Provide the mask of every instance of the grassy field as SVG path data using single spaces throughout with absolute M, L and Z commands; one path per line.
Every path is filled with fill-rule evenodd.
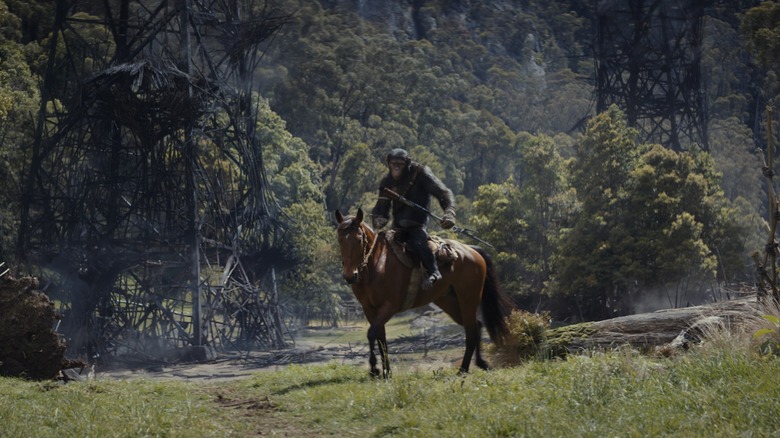
M 571 437 L 633 436 L 756 437 L 780 436 L 780 358 L 774 353 L 759 355 L 751 333 L 713 333 L 704 345 L 672 358 L 646 357 L 626 348 L 603 353 L 584 354 L 563 360 L 532 360 L 520 366 L 486 372 L 477 369 L 464 376 L 456 374 L 457 365 L 443 361 L 420 367 L 423 360 L 394 359 L 394 377 L 388 381 L 369 379 L 366 362 L 356 365 L 334 362 L 314 365 L 294 365 L 229 381 L 189 381 L 140 378 L 121 380 L 103 379 L 65 384 L 0 378 L 0 437 L 202 437 L 249 436 L 468 437 L 532 436 Z M 337 335 L 313 331 L 327 342 L 360 342 L 365 332 L 352 327 Z M 780 319 L 775 319 L 764 332 L 777 339 L 780 334 Z M 399 320 L 391 333 L 404 337 L 408 321 Z
M 778 436 L 780 429 L 780 363 L 776 357 L 760 358 L 725 343 L 669 359 L 649 359 L 627 350 L 579 356 L 557 361 L 533 361 L 518 367 L 459 376 L 453 368 L 418 371 L 399 369 L 390 381 L 378 381 L 368 377 L 365 366 L 335 364 L 294 366 L 224 383 L 200 383 L 158 380 L 100 380 L 63 385 L 51 382 L 38 383 L 6 378 L 0 380 L 0 437 L 27 437 L 248 436 L 257 435 L 306 436 L 454 436 L 475 437 L 520 436 Z

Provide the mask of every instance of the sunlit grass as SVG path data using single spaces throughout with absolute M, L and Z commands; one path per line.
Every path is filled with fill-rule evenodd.
M 223 413 L 216 409 L 211 401 L 212 396 L 198 389 L 195 385 L 182 382 L 138 380 L 124 381 L 102 380 L 64 385 L 53 382 L 39 383 L 0 377 L 0 437 L 108 437 L 165 436 L 225 436 L 235 433 L 242 435 L 246 430 L 241 423 L 222 421 Z
M 393 377 L 388 381 L 369 378 L 366 364 L 295 365 L 228 382 L 195 383 L 145 380 L 75 382 L 67 385 L 28 382 L 16 379 L 0 379 L 0 436 L 26 437 L 73 436 L 248 436 L 252 435 L 313 436 L 486 437 L 513 436 L 777 436 L 780 429 L 780 357 L 757 353 L 750 329 L 723 327 L 707 332 L 705 342 L 678 356 L 660 358 L 643 356 L 627 347 L 607 352 L 568 356 L 566 360 L 533 359 L 515 367 L 485 372 L 475 368 L 466 376 L 458 375 L 455 363 L 429 367 L 395 366 Z
M 267 396 L 277 408 L 272 415 L 295 419 L 303 429 L 319 433 L 364 436 L 652 436 L 666 435 L 697 436 L 774 435 L 780 428 L 780 381 L 766 377 L 779 375 L 780 363 L 776 360 L 758 360 L 740 352 L 721 350 L 700 351 L 677 359 L 652 360 L 627 350 L 573 357 L 565 361 L 531 362 L 515 368 L 488 372 L 476 371 L 466 376 L 458 376 L 454 369 L 396 374 L 390 381 L 376 381 L 368 378 L 364 369 L 340 365 L 289 368 L 276 375 L 265 374 L 231 384 L 232 392 Z

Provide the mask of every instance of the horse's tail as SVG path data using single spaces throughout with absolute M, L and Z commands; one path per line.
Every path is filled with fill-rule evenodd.
M 483 320 L 485 326 L 492 341 L 500 344 L 510 332 L 507 323 L 507 318 L 515 306 L 510 298 L 501 289 L 496 276 L 491 256 L 483 249 L 477 246 L 472 246 L 482 257 L 485 261 L 487 269 L 481 302 Z

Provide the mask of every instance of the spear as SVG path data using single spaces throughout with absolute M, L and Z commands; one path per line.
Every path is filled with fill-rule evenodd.
M 391 199 L 395 199 L 404 204 L 417 209 L 425 213 L 441 223 L 442 219 L 424 207 L 408 199 L 388 188 L 384 186 L 383 190 Z M 494 249 L 495 247 L 489 243 L 475 235 L 475 231 L 457 226 L 453 226 L 451 229 L 456 232 L 467 236 Z

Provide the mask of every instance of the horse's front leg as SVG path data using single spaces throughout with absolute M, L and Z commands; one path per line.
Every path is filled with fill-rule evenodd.
M 369 344 L 370 354 L 369 362 L 371 366 L 371 376 L 379 377 L 380 373 L 377 367 L 377 361 L 374 346 L 378 344 L 378 352 L 381 356 L 382 364 L 382 371 L 381 376 L 384 378 L 390 378 L 390 370 L 387 346 L 385 325 L 395 313 L 397 309 L 392 302 L 386 301 L 378 308 L 372 309 L 373 311 L 367 314 L 370 326 L 367 335 Z
M 386 379 L 390 377 L 390 367 L 387 346 L 385 326 L 383 325 L 371 325 L 368 331 L 368 337 L 370 352 L 369 362 L 370 364 L 370 372 L 372 376 L 377 377 L 381 376 L 377 368 L 377 359 L 374 350 L 374 345 L 378 345 L 378 352 L 381 358 L 382 364 L 382 370 L 381 375 L 382 377 Z
M 378 378 L 380 375 L 379 371 L 377 368 L 377 360 L 375 352 L 375 346 L 377 342 L 377 338 L 372 330 L 374 326 L 371 326 L 368 331 L 367 335 L 369 346 L 369 353 L 370 375 L 373 377 Z M 380 355 L 381 353 L 381 346 L 380 348 Z
M 387 345 L 385 325 L 380 327 L 380 333 L 378 338 L 378 342 L 379 350 L 381 356 L 382 362 L 383 378 L 387 379 L 391 377 L 390 363 Z

